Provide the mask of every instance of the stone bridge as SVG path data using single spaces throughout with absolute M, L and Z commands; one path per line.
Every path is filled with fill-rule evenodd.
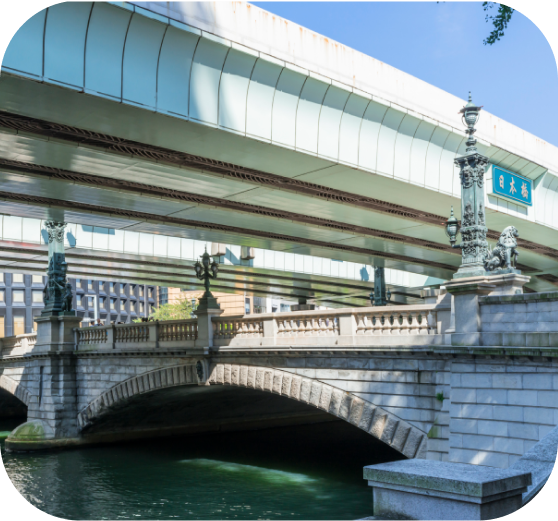
M 417 464 L 404 467 L 366 467 L 365 476 L 373 487 L 379 512 L 386 492 L 391 513 L 401 491 L 388 480 L 407 479 L 406 493 L 418 494 L 431 501 L 431 487 L 415 491 L 417 475 L 426 480 L 444 481 L 447 492 L 435 492 L 445 500 L 466 504 L 487 520 L 518 510 L 540 491 L 553 471 L 558 439 L 558 293 L 520 293 L 525 277 L 514 274 L 474 281 L 463 279 L 446 283 L 445 289 L 424 291 L 424 305 L 376 307 L 221 317 L 218 310 L 198 311 L 196 319 L 78 328 L 79 318 L 71 316 L 38 317 L 38 333 L 2 339 L 0 365 L 0 416 L 27 416 L 27 422 L 14 430 L 6 441 L 7 450 L 35 450 L 177 434 L 251 429 L 342 420 L 378 439 Z M 453 494 L 456 472 L 466 481 L 500 483 L 482 498 Z M 419 465 L 420 460 L 430 460 L 427 467 Z M 466 511 L 462 519 L 474 519 Z
M 75 317 L 49 317 L 39 319 L 39 334 L 3 339 L 0 372 L 0 414 L 27 413 L 28 429 L 7 442 L 12 449 L 91 443 L 166 434 L 252 428 L 342 419 L 376 437 L 409 458 L 422 458 L 509 468 L 558 424 L 558 293 L 479 296 L 477 300 L 477 333 L 463 332 L 465 313 L 460 309 L 462 293 L 442 293 L 427 296 L 425 305 L 380 307 L 267 314 L 245 317 L 222 317 L 200 313 L 198 319 L 80 328 Z

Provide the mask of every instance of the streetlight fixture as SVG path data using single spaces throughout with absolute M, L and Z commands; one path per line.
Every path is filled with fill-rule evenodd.
M 205 292 L 199 300 L 198 306 L 196 310 L 198 312 L 204 311 L 210 309 L 220 309 L 220 307 L 210 290 L 210 279 L 216 279 L 218 275 L 219 263 L 207 253 L 207 248 L 201 258 L 201 262 L 197 261 L 194 265 L 197 278 L 204 281 Z
M 445 230 L 446 234 L 450 241 L 452 248 L 460 248 L 462 245 L 456 245 L 456 237 L 458 232 L 459 234 L 460 226 L 458 220 L 455 218 L 453 206 L 451 208 L 451 213 L 450 218 L 446 221 Z
M 454 278 L 473 277 L 487 274 L 483 263 L 489 254 L 488 244 L 486 240 L 487 228 L 485 224 L 484 193 L 484 174 L 489 161 L 487 157 L 479 153 L 476 147 L 475 128 L 482 106 L 474 105 L 470 92 L 468 103 L 460 110 L 463 122 L 467 128 L 466 154 L 455 159 L 455 164 L 460 168 L 461 190 L 461 228 L 454 215 L 452 206 L 450 218 L 445 222 L 445 231 L 453 248 L 460 248 L 462 252 L 462 263 Z M 462 244 L 456 244 L 456 236 L 461 230 Z

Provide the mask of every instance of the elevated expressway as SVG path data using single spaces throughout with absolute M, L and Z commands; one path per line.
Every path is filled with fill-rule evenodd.
M 452 160 L 465 151 L 465 138 L 458 112 L 465 102 L 380 62 L 249 5 L 236 3 L 145 3 L 62 3 L 36 14 L 14 36 L 3 59 L 0 80 L 0 214 L 36 219 L 61 218 L 76 225 L 259 248 L 264 250 L 378 266 L 437 279 L 449 279 L 460 262 L 460 252 L 449 247 L 443 226 L 451 205 L 459 208 L 460 182 Z M 558 149 L 484 111 L 479 124 L 480 150 L 495 164 L 535 180 L 534 207 L 523 207 L 487 194 L 485 204 L 492 244 L 505 226 L 514 225 L 520 230 L 520 268 L 533 277 L 529 289 L 537 291 L 551 290 L 558 281 Z M 136 264 L 157 262 L 157 250 L 148 260 L 140 255 L 96 252 L 83 257 L 82 271 L 121 269 L 123 260 Z M 25 250 L 31 258 L 38 246 L 24 241 L 0 244 L 4 258 L 14 258 Z M 175 273 L 191 263 L 164 260 Z M 142 278 L 137 270 L 129 270 L 131 278 Z

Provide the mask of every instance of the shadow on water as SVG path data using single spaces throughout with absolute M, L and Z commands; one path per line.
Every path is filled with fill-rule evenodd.
M 3 461 L 9 476 L 20 492 L 33 504 L 49 514 L 68 519 L 358 519 L 372 514 L 371 490 L 362 478 L 362 468 L 366 465 L 401 458 L 399 454 L 360 430 L 342 421 L 302 426 L 292 426 L 255 431 L 163 438 L 44 454 L 21 454 L 5 453 L 1 439 Z M 14 427 L 0 422 L 0 432 Z

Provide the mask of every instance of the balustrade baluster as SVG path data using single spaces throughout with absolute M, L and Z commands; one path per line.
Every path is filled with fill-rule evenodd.
M 234 338 L 234 334 L 235 322 L 234 320 L 228 320 L 226 323 L 226 338 L 230 339 Z
M 408 335 L 410 334 L 409 313 L 402 310 L 401 315 L 402 322 L 401 325 L 401 329 L 400 334 L 403 335 Z
M 387 313 L 382 313 L 381 318 L 382 327 L 381 331 L 383 336 L 390 335 L 391 333 L 391 326 L 390 315 L 386 314 Z
M 357 332 L 356 330 L 357 335 L 364 335 L 366 327 L 365 326 L 365 316 L 363 315 L 358 315 L 357 318 Z
M 284 324 L 282 319 L 276 319 L 277 329 L 277 336 L 280 337 L 284 336 Z
M 369 314 L 363 316 L 364 330 L 364 335 L 369 336 L 373 335 L 373 327 L 374 325 L 373 320 L 373 316 Z
M 320 317 L 316 319 L 316 336 L 321 337 L 325 336 L 325 319 L 322 317 Z
M 390 316 L 391 328 L 391 335 L 395 335 L 397 336 L 401 334 L 400 314 L 398 313 L 395 315 Z
M 409 313 L 409 322 L 410 320 L 409 333 L 410 335 L 414 335 L 418 334 L 419 328 L 418 318 L 418 314 L 416 312 L 413 312 Z
M 426 316 L 423 314 L 418 314 L 417 320 L 419 325 L 418 328 L 418 334 L 428 334 L 428 328 L 426 320 Z

